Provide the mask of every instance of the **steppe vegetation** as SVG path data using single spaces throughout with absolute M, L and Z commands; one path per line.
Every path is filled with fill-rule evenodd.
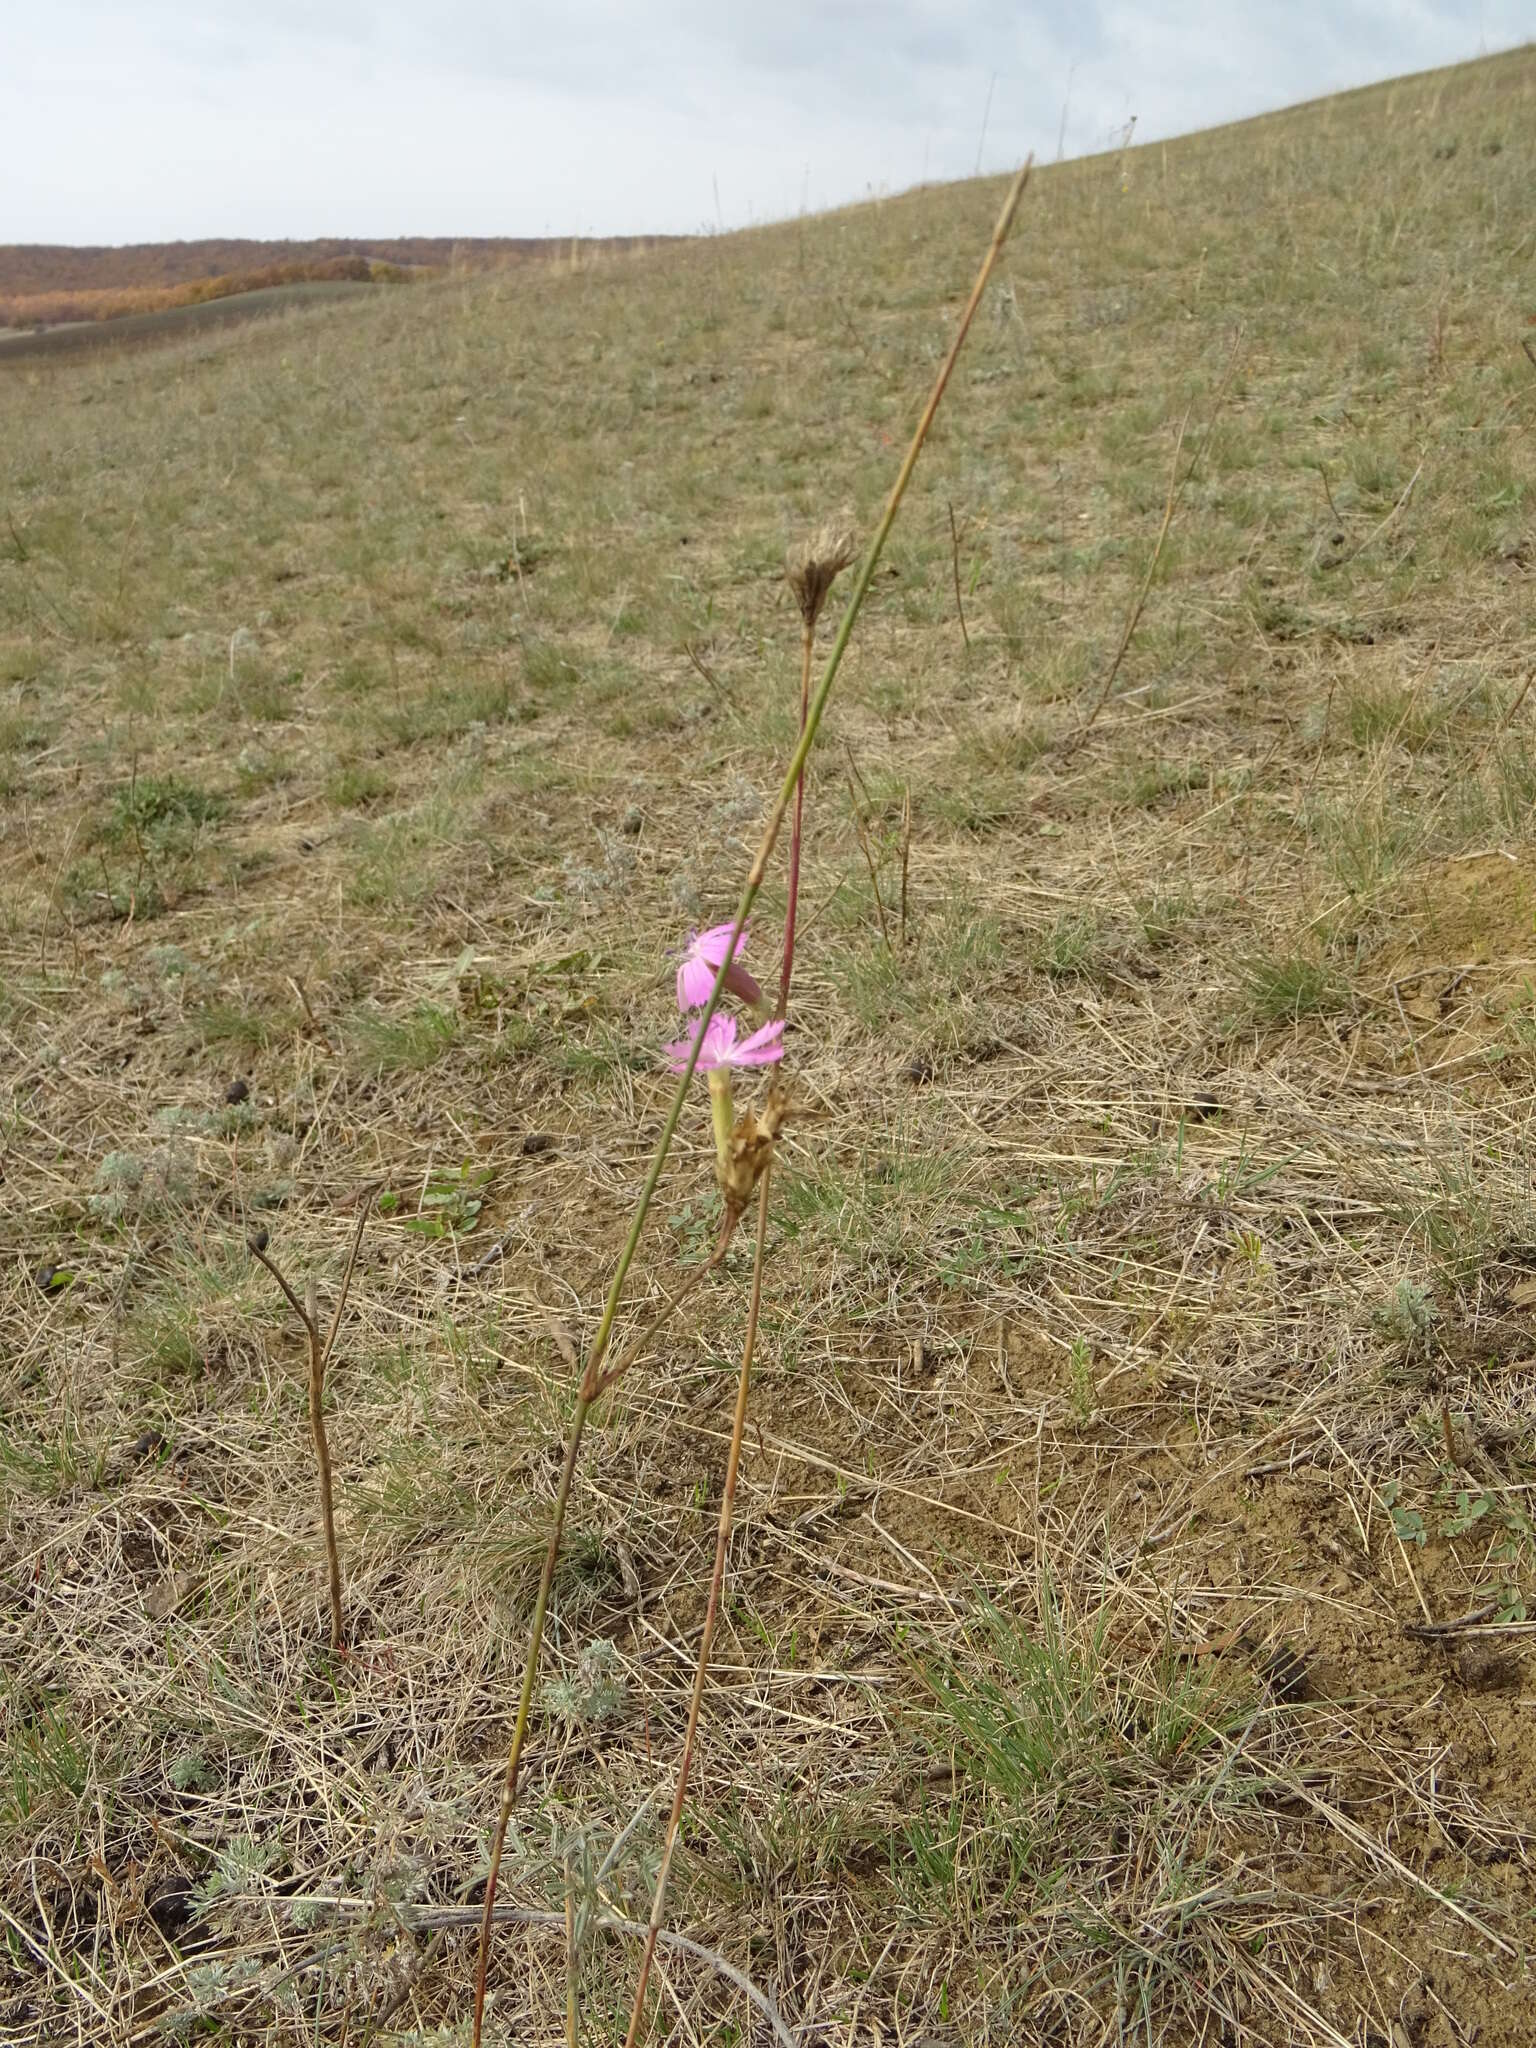
M 651 2038 L 722 2043 L 1441 2047 L 1528 2042 L 1536 1749 L 1536 1232 L 1528 1164 L 1536 1061 L 1536 233 L 1536 53 L 1527 52 L 1036 174 L 885 555 L 812 757 L 786 1082 L 797 1104 L 773 1172 L 756 1371 L 719 1628 L 656 1972 Z M 496 1804 L 578 1370 L 672 1090 L 673 970 L 689 931 L 728 918 L 798 728 L 801 627 L 783 556 L 827 517 L 871 531 L 1002 197 L 987 180 L 592 267 L 450 279 L 130 356 L 0 366 L 0 2026 L 6 2042 L 463 2043 Z M 703 1088 L 686 1106 L 620 1331 L 657 1335 L 587 1425 L 502 1884 L 487 2041 L 622 2041 L 710 1576 L 752 1259 L 748 1229 L 665 1324 L 664 1299 L 708 1258 L 721 1216 Z M 360 1244 L 324 1380 L 346 1639 L 334 1650 L 306 1407 L 311 1350 L 252 1242 L 329 1318 Z M 752 962 L 770 980 L 784 898 L 783 848 L 755 913 Z

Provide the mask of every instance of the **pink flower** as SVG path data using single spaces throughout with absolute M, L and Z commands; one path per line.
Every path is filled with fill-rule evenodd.
M 710 1021 L 704 1032 L 696 1070 L 705 1072 L 734 1067 L 757 1067 L 777 1062 L 783 1055 L 784 1020 L 776 1018 L 737 1044 L 738 1021 L 733 1016 L 716 1014 Z M 664 1045 L 663 1050 L 674 1073 L 683 1071 L 698 1034 L 696 1030 L 690 1037 Z
M 763 1002 L 761 989 L 751 975 L 738 963 L 748 941 L 745 927 L 732 950 L 730 946 L 733 924 L 727 923 L 693 934 L 677 968 L 676 987 L 678 1007 L 681 1012 L 703 1007 L 708 1002 L 717 974 L 730 955 L 722 986 L 750 1005 L 755 1006 Z

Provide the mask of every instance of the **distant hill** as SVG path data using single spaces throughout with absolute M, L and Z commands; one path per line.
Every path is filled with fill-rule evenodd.
M 270 241 L 232 238 L 109 246 L 26 244 L 0 245 L 0 292 L 9 296 L 186 285 L 207 279 L 279 268 L 294 275 L 312 266 L 350 257 L 420 269 L 478 268 L 548 257 L 569 249 L 572 237 L 360 237 Z M 619 237 L 579 238 L 582 249 L 624 251 L 682 237 Z

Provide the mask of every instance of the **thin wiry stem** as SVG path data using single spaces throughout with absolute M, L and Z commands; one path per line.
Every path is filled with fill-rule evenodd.
M 357 1222 L 342 1283 L 328 1335 L 321 1339 L 313 1274 L 308 1279 L 303 1303 L 267 1251 L 264 1242 L 252 1235 L 247 1247 L 277 1283 L 305 1330 L 309 1354 L 308 1387 L 309 1422 L 317 1467 L 323 1538 L 326 1555 L 332 1650 L 340 1652 L 344 1644 L 343 1583 L 335 1525 L 332 1469 L 323 1411 L 324 1376 L 346 1304 L 374 1191 L 372 1184 L 361 1195 Z
M 907 938 L 908 888 L 912 816 L 910 786 L 904 793 L 902 816 L 900 902 L 899 926 L 901 947 L 905 949 Z
M 793 965 L 802 844 L 804 793 L 804 771 L 796 781 L 794 816 L 792 821 L 780 985 L 775 1015 L 781 1019 L 787 1017 Z M 814 621 L 804 621 L 803 625 L 800 715 L 800 732 L 804 732 L 809 709 L 810 681 L 814 641 Z
M 305 1320 L 309 1337 L 308 1416 L 316 1459 L 327 1566 L 332 1650 L 340 1651 L 344 1634 L 342 1581 L 334 1514 L 332 1469 L 323 1414 L 325 1356 L 318 1330 L 317 1291 L 314 1277 L 311 1273 L 306 1281 Z
M 726 971 L 763 882 L 784 818 L 800 780 L 856 622 L 932 423 L 1028 182 L 1032 158 L 1021 169 L 1009 190 L 973 286 L 859 571 L 781 788 L 772 805 L 740 898 L 719 969 L 697 1024 L 619 1255 L 580 1385 L 530 1630 L 530 1639 L 486 1887 L 476 1977 L 472 2048 L 481 2048 L 489 1955 L 496 1887 L 512 1813 L 552 1582 L 580 1444 L 625 1285 L 684 1104 L 708 1026 L 719 1005 Z
M 665 1903 L 667 1887 L 688 1781 L 724 1575 L 744 1433 L 760 1311 L 772 1160 L 761 1174 L 750 1299 L 724 1483 L 713 1566 L 677 1780 L 656 1881 L 646 1939 L 624 2048 L 636 2048 L 642 2030 L 646 1990 Z
M 958 530 L 952 501 L 948 501 L 948 513 L 952 544 L 952 572 L 958 619 L 966 652 L 971 651 L 961 592 L 958 545 Z

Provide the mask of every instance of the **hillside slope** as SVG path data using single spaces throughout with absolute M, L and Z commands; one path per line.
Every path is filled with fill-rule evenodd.
M 1223 131 L 1038 173 L 864 612 L 813 765 L 789 1081 L 798 1108 L 775 1177 L 760 1351 L 722 1622 L 668 1914 L 658 2037 L 768 2039 L 717 1956 L 748 1975 L 806 2043 L 1507 2047 L 1529 2040 L 1536 1601 L 1530 1144 L 1536 1049 L 1536 237 L 1536 54 L 1528 51 Z M 871 529 L 999 203 L 984 181 L 592 268 L 448 280 L 119 360 L 18 364 L 0 375 L 0 1476 L 0 1897 L 4 2039 L 449 2040 L 468 2012 L 477 1898 L 575 1375 L 667 1102 L 676 949 L 728 911 L 796 727 L 799 620 L 780 573 L 786 545 L 829 514 Z M 719 1505 L 749 1259 L 734 1249 L 609 1398 L 583 1454 L 504 1896 L 490 2039 L 565 2040 L 567 1909 L 584 2042 L 621 2040 L 635 1944 L 601 1917 L 642 1918 L 680 1743 Z M 329 1651 L 299 1333 L 246 1237 L 335 1306 L 365 1187 L 376 1191 L 326 1387 L 350 1646 Z M 703 1088 L 687 1108 L 625 1316 L 637 1332 L 706 1253 L 719 1217 Z M 759 905 L 750 958 L 773 981 L 783 865 Z

